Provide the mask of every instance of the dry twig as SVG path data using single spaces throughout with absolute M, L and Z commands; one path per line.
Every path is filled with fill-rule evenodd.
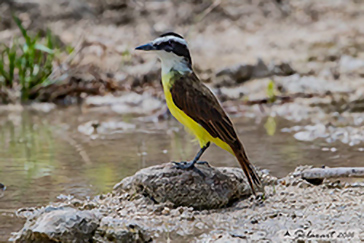
M 327 168 L 314 168 L 305 170 L 301 173 L 301 177 L 304 179 L 308 180 L 319 179 L 338 178 L 349 177 L 355 177 L 364 178 L 364 167 L 345 167 L 329 168 L 325 167 Z

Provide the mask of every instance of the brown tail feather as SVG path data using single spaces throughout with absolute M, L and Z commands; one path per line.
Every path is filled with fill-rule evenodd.
M 254 183 L 257 187 L 261 188 L 262 184 L 260 179 L 253 165 L 250 163 L 248 158 L 243 148 L 239 149 L 241 150 L 236 151 L 234 150 L 235 155 L 241 166 L 246 176 L 250 186 L 253 194 L 256 195 L 256 194 L 254 187 Z

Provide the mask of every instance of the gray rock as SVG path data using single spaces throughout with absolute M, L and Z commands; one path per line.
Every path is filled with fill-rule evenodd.
M 189 206 L 199 209 L 221 208 L 238 199 L 250 196 L 251 191 L 246 181 L 242 170 L 238 168 L 214 168 L 207 165 L 197 165 L 197 168 L 206 176 L 204 177 L 192 170 L 182 170 L 174 168 L 173 163 L 168 163 L 143 169 L 136 173 L 134 176 L 126 178 L 114 187 L 114 193 L 119 194 L 127 192 L 132 196 L 136 193 L 141 194 L 151 199 L 157 203 L 162 203 L 171 202 L 175 207 L 182 206 Z
M 133 222 L 129 222 L 125 220 L 121 219 L 117 219 L 110 217 L 106 217 L 102 219 L 99 227 L 96 232 L 94 238 L 95 242 L 107 242 L 130 243 L 137 243 L 152 242 L 152 239 L 140 226 Z
M 99 224 L 100 217 L 97 213 L 88 210 L 80 211 L 73 208 L 62 207 L 58 208 L 49 207 L 36 213 L 31 217 L 29 217 L 22 230 L 18 232 L 14 242 L 48 242 L 52 241 L 59 242 L 90 242 Z
M 218 85 L 230 86 L 238 83 L 242 83 L 249 80 L 253 79 L 257 79 L 269 77 L 273 75 L 282 76 L 288 76 L 297 72 L 292 68 L 290 64 L 284 62 L 276 64 L 272 63 L 269 67 L 265 64 L 263 60 L 259 58 L 256 64 L 252 65 L 248 64 L 244 64 L 236 65 L 230 67 L 224 68 L 215 73 L 216 79 L 215 84 Z
M 220 70 L 216 73 L 216 77 L 217 79 L 215 83 L 217 84 L 229 86 L 233 85 L 237 83 L 243 83 L 243 82 L 251 79 L 254 71 L 254 65 L 244 64 L 242 65 L 237 65 Z

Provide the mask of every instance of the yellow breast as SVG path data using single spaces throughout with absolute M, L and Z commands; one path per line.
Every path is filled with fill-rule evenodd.
M 197 138 L 199 142 L 201 147 L 205 146 L 209 142 L 213 142 L 220 147 L 232 153 L 233 153 L 229 145 L 217 138 L 212 137 L 203 127 L 192 119 L 176 106 L 173 101 L 171 92 L 170 91 L 171 85 L 173 85 L 173 78 L 170 73 L 169 73 L 162 76 L 162 81 L 166 102 L 169 109 L 172 115 L 181 123 L 186 127 L 189 132 L 193 134 Z
M 201 126 L 188 116 L 174 104 L 170 90 L 172 83 L 170 74 L 165 74 L 162 78 L 163 87 L 167 105 L 172 115 L 181 123 L 187 128 L 189 132 L 196 136 L 199 140 L 205 140 L 203 139 L 205 135 L 203 130 L 206 130 L 201 127 Z M 206 143 L 208 142 L 207 140 Z

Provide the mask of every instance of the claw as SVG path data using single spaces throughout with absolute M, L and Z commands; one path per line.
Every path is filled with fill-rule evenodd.
M 178 169 L 187 170 L 192 170 L 197 173 L 204 178 L 205 178 L 205 176 L 199 169 L 195 167 L 195 163 L 202 164 L 208 164 L 208 163 L 204 161 L 192 162 L 194 161 L 186 162 L 174 162 L 173 160 L 172 164 L 173 162 L 175 166 L 174 167 Z M 203 163 L 198 163 L 201 162 Z
M 189 169 L 193 169 L 194 165 L 195 164 L 191 161 L 192 162 L 188 162 L 182 161 L 184 162 L 173 162 L 175 166 L 175 168 L 181 169 L 185 169 L 185 170 Z
M 203 165 L 208 165 L 206 166 L 211 167 L 207 161 L 197 161 L 196 164 Z

